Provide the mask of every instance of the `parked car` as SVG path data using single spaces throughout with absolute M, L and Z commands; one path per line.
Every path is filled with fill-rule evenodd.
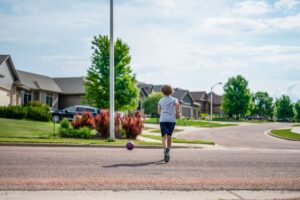
M 262 116 L 256 115 L 252 115 L 250 116 L 246 116 L 245 119 L 248 120 L 261 120 L 264 118 Z
M 77 105 L 73 106 L 66 108 L 62 110 L 54 109 L 51 110 L 52 117 L 52 121 L 57 122 L 65 118 L 71 120 L 74 118 L 75 113 L 82 115 L 83 112 L 90 112 L 94 117 L 98 114 L 100 113 L 100 109 L 93 107 L 81 105 Z
M 280 118 L 276 120 L 279 122 L 292 122 L 293 120 L 289 118 Z

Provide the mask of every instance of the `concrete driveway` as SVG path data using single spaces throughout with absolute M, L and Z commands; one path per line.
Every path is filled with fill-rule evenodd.
M 292 124 L 284 123 L 263 123 L 261 124 L 244 124 L 241 126 L 226 127 L 218 128 L 191 128 L 177 134 L 177 138 L 188 139 L 195 139 L 210 140 L 214 141 L 217 145 L 233 148 L 243 148 L 266 149 L 274 149 L 278 150 L 282 149 L 295 150 L 300 150 L 300 141 L 292 141 L 276 138 L 269 135 L 264 132 L 272 129 L 285 128 L 285 127 L 290 128 Z

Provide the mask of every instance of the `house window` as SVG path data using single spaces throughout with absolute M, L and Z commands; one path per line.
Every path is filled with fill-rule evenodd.
M 192 100 L 187 94 L 185 97 L 184 95 L 183 101 L 188 104 L 192 104 Z
M 50 106 L 51 108 L 52 106 L 53 98 L 53 94 L 51 93 L 46 93 L 46 104 Z
M 24 99 L 23 103 L 26 104 L 32 100 L 32 95 L 30 91 L 24 91 L 24 98 L 22 99 Z

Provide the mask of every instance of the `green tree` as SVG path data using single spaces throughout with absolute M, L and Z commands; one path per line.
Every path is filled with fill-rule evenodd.
M 250 105 L 251 107 L 251 94 L 249 89 L 248 88 L 248 82 L 245 78 L 240 75 L 237 75 L 239 76 L 229 78 L 229 79 L 223 88 L 224 90 L 224 94 L 222 104 L 222 108 L 225 114 L 226 114 L 230 117 L 234 117 L 238 119 L 244 116 L 249 110 Z
M 277 99 L 275 103 L 276 109 L 276 117 L 279 119 L 283 119 L 292 120 L 294 116 L 294 105 L 292 103 L 290 97 L 286 95 L 282 95 L 279 99 Z
M 253 96 L 253 101 L 254 107 L 251 113 L 254 114 L 256 114 L 263 117 L 265 119 L 274 117 L 273 116 L 274 107 L 273 104 L 273 98 L 269 96 L 270 95 L 266 92 L 264 92 L 258 91 L 260 92 L 256 92 Z
M 296 120 L 299 121 L 300 121 L 300 100 L 298 100 L 295 105 L 296 116 Z
M 99 108 L 109 108 L 109 62 L 110 42 L 108 36 L 98 35 L 100 36 L 95 36 L 92 42 L 92 48 L 93 52 L 92 57 L 92 63 L 90 67 L 87 72 L 87 75 L 85 79 L 85 88 L 86 92 L 85 99 L 88 104 L 95 106 Z M 115 106 L 116 110 L 122 111 L 129 110 L 137 108 L 138 99 L 139 91 L 136 85 L 136 78 L 131 69 L 130 64 L 131 58 L 129 54 L 129 46 L 120 39 L 118 39 L 114 45 L 115 53 L 114 51 L 115 59 Z
M 146 98 L 143 102 L 143 106 L 145 115 L 146 114 L 150 114 L 157 113 L 158 104 L 159 100 L 163 97 L 163 94 L 159 92 L 151 94 L 148 98 Z

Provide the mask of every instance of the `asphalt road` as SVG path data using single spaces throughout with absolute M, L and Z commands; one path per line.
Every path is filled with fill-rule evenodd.
M 200 139 L 211 140 L 220 145 L 227 147 L 236 147 L 256 149 L 291 149 L 300 150 L 300 141 L 292 141 L 276 138 L 265 133 L 266 131 L 285 127 L 291 127 L 291 124 L 285 123 L 263 123 L 261 124 L 251 124 L 239 126 L 226 127 L 205 129 L 201 128 L 183 132 L 184 133 L 178 133 L 177 137 L 187 139 Z
M 136 149 L 129 151 L 122 148 L 90 148 L 68 147 L 26 147 L 0 146 L 0 190 L 7 190 L 59 190 L 63 189 L 72 190 L 105 190 L 150 189 L 154 190 L 175 189 L 191 190 L 196 189 L 264 189 L 283 189 L 300 190 L 300 150 L 236 150 L 224 149 L 220 150 L 202 149 L 172 149 L 170 163 L 165 164 L 162 160 L 162 149 Z

